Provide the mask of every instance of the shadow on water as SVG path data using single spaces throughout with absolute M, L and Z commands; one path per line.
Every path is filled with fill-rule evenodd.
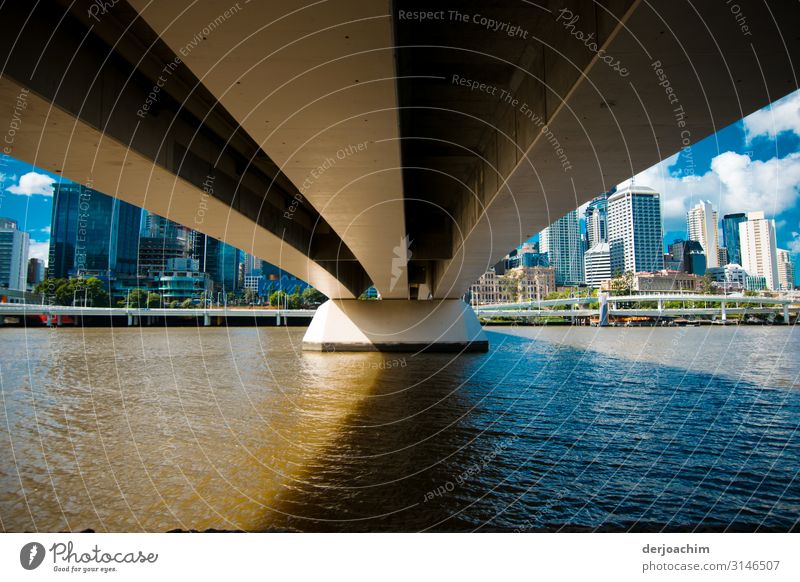
M 491 333 L 492 351 L 486 356 L 421 355 L 404 359 L 405 365 L 378 370 L 369 393 L 350 414 L 333 442 L 304 468 L 304 477 L 281 494 L 280 513 L 268 513 L 258 530 L 339 531 L 789 531 L 798 530 L 800 445 L 796 434 L 800 420 L 800 392 L 759 386 L 709 374 L 689 373 L 677 367 L 625 361 L 595 352 Z M 341 355 L 303 354 L 310 366 L 328 366 Z

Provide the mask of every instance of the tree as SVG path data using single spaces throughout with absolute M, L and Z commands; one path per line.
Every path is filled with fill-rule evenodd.
M 162 298 L 160 294 L 153 292 L 147 293 L 147 300 L 146 298 L 148 308 L 156 308 L 161 307 L 162 303 Z
M 139 288 L 129 290 L 129 291 L 125 299 L 119 300 L 118 305 L 122 307 L 139 308 L 144 308 L 147 304 L 147 299 L 148 295 L 147 291 Z
M 246 305 L 251 305 L 255 303 L 257 298 L 257 294 L 254 289 L 250 288 L 246 288 L 244 292 L 243 300 Z
M 629 271 L 622 275 L 614 278 L 611 283 L 611 294 L 615 296 L 623 296 L 631 294 L 633 287 L 633 273 Z
M 47 279 L 36 286 L 35 292 L 46 296 L 49 302 L 59 305 L 69 306 L 73 304 L 100 307 L 109 306 L 109 296 L 101 280 L 95 277 L 90 278 L 56 279 Z
M 301 296 L 297 288 L 296 288 L 295 292 L 288 296 L 287 300 L 288 308 L 293 309 L 297 309 L 301 307 L 302 303 Z
M 316 289 L 312 287 L 307 287 L 302 294 L 302 304 L 306 307 L 313 307 L 318 305 L 326 301 L 327 297 L 322 293 Z
M 274 291 L 269 297 L 269 305 L 276 307 L 283 307 L 285 304 L 287 296 L 285 292 L 281 291 Z
M 179 301 L 175 300 L 174 300 L 169 303 L 169 307 L 172 309 L 175 309 L 180 307 L 180 305 Z
M 509 271 L 505 274 L 498 277 L 498 282 L 501 292 L 501 296 L 505 298 L 508 302 L 517 302 L 521 301 L 522 289 L 522 284 L 521 280 L 524 275 L 521 269 Z
M 701 285 L 700 293 L 709 295 L 714 294 L 715 291 L 713 283 L 714 283 L 714 279 L 710 273 L 706 273 L 703 278 Z
M 194 299 L 188 298 L 181 303 L 181 307 L 185 309 L 187 309 L 195 307 Z

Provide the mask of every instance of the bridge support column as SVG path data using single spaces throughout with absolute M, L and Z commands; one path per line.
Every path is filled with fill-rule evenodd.
M 211 319 L 210 317 L 207 313 L 203 315 L 203 325 L 207 327 L 210 326 L 211 326 Z
M 599 305 L 599 314 L 598 327 L 605 327 L 609 325 L 609 312 L 608 293 L 598 293 Z
M 790 322 L 789 310 L 789 306 L 790 305 L 786 304 L 783 307 L 783 319 L 784 323 L 788 325 Z
M 657 308 L 659 312 L 659 315 L 663 310 L 663 299 L 658 299 L 657 304 Z
M 721 319 L 724 323 L 725 322 L 727 321 L 727 317 L 726 302 L 722 301 L 724 302 L 721 302 Z
M 134 320 L 133 316 L 129 313 L 128 315 L 127 313 L 127 324 L 128 326 L 132 326 L 134 324 Z
M 313 351 L 377 351 L 400 352 L 484 352 L 488 351 L 488 340 L 473 310 L 460 299 L 426 300 L 386 300 L 370 301 L 348 300 L 330 300 L 319 307 L 303 339 L 303 349 Z

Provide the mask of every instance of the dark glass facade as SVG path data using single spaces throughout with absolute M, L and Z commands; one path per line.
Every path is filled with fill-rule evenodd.
M 55 186 L 51 228 L 51 234 L 48 276 L 58 278 L 89 274 L 106 278 L 136 276 L 138 239 L 141 211 L 137 207 L 77 184 L 62 184 Z
M 726 214 L 722 220 L 723 244 L 727 249 L 728 259 L 728 263 L 742 264 L 741 257 L 741 251 L 739 235 L 739 224 L 746 221 L 747 217 L 745 213 Z

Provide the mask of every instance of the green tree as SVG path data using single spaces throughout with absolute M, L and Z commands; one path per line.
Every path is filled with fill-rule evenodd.
M 701 284 L 700 293 L 709 295 L 714 294 L 715 290 L 713 283 L 714 283 L 714 279 L 710 273 L 706 273 L 704 276 Z
M 136 288 L 129 291 L 125 299 L 120 300 L 117 304 L 123 307 L 138 308 L 142 308 L 146 307 L 148 294 L 146 290 Z
M 279 290 L 272 293 L 269 297 L 269 305 L 276 307 L 284 307 L 286 300 L 287 296 L 285 292 Z
M 109 296 L 103 285 L 102 281 L 94 277 L 89 278 L 59 279 L 49 279 L 44 281 L 35 288 L 35 292 L 43 294 L 47 297 L 48 301 L 60 305 L 70 306 L 74 304 L 98 307 L 105 307 L 109 305 Z
M 158 308 L 162 306 L 162 298 L 160 294 L 153 292 L 147 293 L 147 308 Z
M 255 290 L 251 288 L 247 288 L 244 292 L 243 300 L 245 305 L 251 305 L 255 303 L 257 299 L 257 294 Z
M 180 307 L 180 303 L 178 300 L 174 300 L 169 303 L 169 308 L 174 309 L 178 308 Z
M 187 309 L 195 307 L 194 299 L 188 298 L 181 303 L 181 307 L 185 309 Z
M 302 294 L 302 302 L 303 306 L 308 307 L 312 307 L 322 303 L 328 299 L 323 293 L 312 287 L 307 287 Z
M 614 278 L 611 283 L 611 295 L 618 296 L 625 296 L 631 294 L 633 287 L 633 274 L 629 270 L 622 275 Z

